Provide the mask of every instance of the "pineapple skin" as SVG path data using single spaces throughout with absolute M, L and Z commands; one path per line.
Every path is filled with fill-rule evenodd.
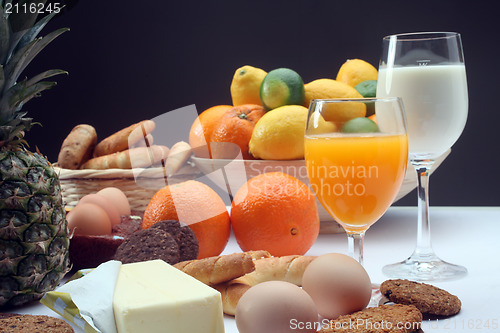
M 48 161 L 38 153 L 33 153 L 21 148 L 10 149 L 3 147 L 0 152 L 0 308 L 19 306 L 28 302 L 40 299 L 47 292 L 55 289 L 64 275 L 70 270 L 69 251 L 69 231 L 58 176 Z

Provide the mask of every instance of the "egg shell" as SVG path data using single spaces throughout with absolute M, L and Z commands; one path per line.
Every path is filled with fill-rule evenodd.
M 68 226 L 71 231 L 83 235 L 107 235 L 111 233 L 112 229 L 111 222 L 106 211 L 96 204 L 90 203 L 82 203 L 75 206 L 67 216 Z
M 97 192 L 98 195 L 101 195 L 109 199 L 115 206 L 120 214 L 121 215 L 130 215 L 131 211 L 130 204 L 124 192 L 119 189 L 115 187 L 106 187 Z
M 121 219 L 120 214 L 118 210 L 111 200 L 104 196 L 96 194 L 88 194 L 83 197 L 79 200 L 78 204 L 88 203 L 92 203 L 97 205 L 106 211 L 110 220 L 112 227 L 120 223 L 121 223 Z
M 239 333 L 261 333 L 265 332 L 282 333 L 290 333 L 294 332 L 309 333 L 315 333 L 318 328 L 318 313 L 314 303 L 310 296 L 298 286 L 284 281 L 268 281 L 256 285 L 247 290 L 240 299 L 237 305 L 235 313 L 235 320 Z
M 309 264 L 304 273 L 302 281 L 302 288 L 311 296 L 315 303 L 319 314 L 325 318 L 334 319 L 341 315 L 349 314 L 364 309 L 368 304 L 371 297 L 371 282 L 368 274 L 361 264 L 354 259 L 343 254 L 335 253 L 330 253 L 319 256 Z

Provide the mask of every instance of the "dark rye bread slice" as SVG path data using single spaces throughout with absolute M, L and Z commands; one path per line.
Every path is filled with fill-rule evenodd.
M 446 291 L 432 285 L 401 279 L 395 279 L 383 282 L 380 287 L 381 293 L 392 302 L 399 304 L 413 305 L 419 309 L 421 313 L 426 314 L 445 316 L 449 316 L 457 314 L 461 308 L 461 302 L 457 296 L 453 295 Z
M 151 228 L 157 228 L 165 231 L 173 236 L 177 243 L 179 247 L 180 255 L 179 262 L 197 259 L 199 251 L 199 246 L 198 241 L 194 232 L 185 224 L 175 220 L 168 220 L 164 221 L 160 221 L 154 224 Z
M 38 333 L 36 332 L 45 333 L 69 333 L 74 332 L 73 328 L 64 320 L 44 315 L 32 315 L 6 314 L 2 313 L 0 316 L 0 332 L 5 333 Z
M 409 305 L 393 304 L 395 305 L 382 305 L 377 307 L 369 308 L 347 315 L 343 315 L 336 319 L 331 321 L 318 332 L 321 333 L 330 333 L 339 332 L 348 333 L 352 332 L 363 333 L 409 333 L 420 332 L 420 328 L 422 320 L 422 314 L 416 307 Z
M 121 245 L 117 249 L 113 259 L 120 261 L 124 264 L 160 259 L 172 265 L 178 263 L 180 256 L 179 247 L 173 236 L 165 231 L 158 228 L 148 228 L 136 232 L 128 236 Z

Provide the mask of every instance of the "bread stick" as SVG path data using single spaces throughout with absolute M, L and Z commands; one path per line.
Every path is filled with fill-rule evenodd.
M 86 162 L 82 167 L 82 169 L 111 169 L 115 168 L 122 169 L 141 168 L 150 166 L 157 163 L 166 158 L 165 154 L 168 154 L 168 147 L 154 145 L 150 147 L 141 147 L 129 149 L 124 151 L 102 156 L 96 157 Z
M 317 258 L 314 256 L 308 256 L 292 255 L 290 256 L 266 258 L 254 261 L 255 270 L 251 272 L 233 280 L 213 286 L 216 289 L 221 293 L 224 314 L 234 315 L 238 301 L 245 291 L 251 287 L 259 283 L 276 280 L 289 282 L 301 286 L 303 273 L 310 262 Z
M 118 152 L 124 151 L 132 147 L 155 129 L 155 123 L 151 120 L 144 120 L 121 130 L 100 141 L 95 148 L 94 155 L 96 157 L 108 155 Z
M 187 143 L 181 140 L 172 146 L 166 161 L 165 165 L 166 173 L 167 177 L 170 177 L 176 173 L 189 158 L 192 152 L 191 146 Z
M 254 270 L 254 265 L 253 254 L 242 252 L 244 253 L 237 253 L 195 260 L 186 261 L 175 264 L 174 266 L 185 273 L 194 277 L 200 281 L 208 285 L 213 285 L 228 281 L 246 274 Z

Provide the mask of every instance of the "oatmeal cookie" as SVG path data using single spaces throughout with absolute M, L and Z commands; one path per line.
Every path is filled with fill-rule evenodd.
M 33 332 L 56 333 L 69 333 L 74 332 L 73 328 L 64 320 L 44 315 L 31 315 L 9 314 L 3 314 L 0 318 L 0 332 L 5 333 Z
M 382 283 L 380 287 L 380 290 L 383 295 L 392 302 L 399 304 L 413 305 L 419 309 L 424 314 L 448 316 L 457 314 L 461 308 L 461 302 L 457 296 L 453 295 L 446 291 L 437 287 L 423 283 L 400 279 L 396 279 L 394 280 L 388 280 Z
M 393 304 L 395 305 L 382 305 L 377 307 L 369 308 L 348 315 L 344 315 L 334 320 L 332 320 L 317 333 L 349 332 L 366 333 L 408 333 L 419 332 L 422 320 L 422 314 L 415 306 L 409 305 Z

